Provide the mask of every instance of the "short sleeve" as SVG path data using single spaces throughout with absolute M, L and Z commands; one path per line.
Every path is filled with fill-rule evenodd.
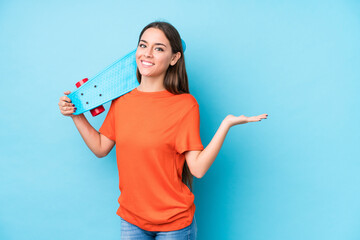
M 102 125 L 99 130 L 100 133 L 104 135 L 110 139 L 114 141 L 116 141 L 115 132 L 115 107 L 114 100 L 111 104 L 110 108 L 104 121 Z
M 187 112 L 182 118 L 179 123 L 175 140 L 175 150 L 181 154 L 186 151 L 193 150 L 203 150 L 204 148 L 201 141 L 200 134 L 200 122 L 199 105 L 195 104 Z

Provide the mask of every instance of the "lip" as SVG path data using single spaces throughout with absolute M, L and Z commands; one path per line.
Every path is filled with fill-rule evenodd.
M 145 62 L 149 63 L 154 64 L 154 63 L 148 61 L 142 60 L 141 61 L 141 62 Z
M 154 66 L 154 63 L 148 61 L 142 60 L 140 60 L 141 63 L 143 67 L 150 67 Z M 146 65 L 142 63 L 144 62 L 149 63 L 153 65 Z

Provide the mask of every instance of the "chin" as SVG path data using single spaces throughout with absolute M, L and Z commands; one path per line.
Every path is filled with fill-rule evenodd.
M 142 76 L 153 77 L 155 77 L 159 75 L 160 74 L 158 74 L 151 72 L 144 72 L 140 70 L 139 71 Z
M 144 73 L 140 71 L 139 71 L 142 76 L 147 76 L 147 77 L 151 76 L 151 73 Z
M 150 73 L 145 73 L 139 69 L 140 74 L 143 76 L 148 76 L 149 74 Z

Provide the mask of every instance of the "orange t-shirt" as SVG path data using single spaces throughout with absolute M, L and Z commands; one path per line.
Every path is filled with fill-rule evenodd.
M 143 92 L 134 87 L 132 91 L 112 101 L 109 111 L 99 131 L 104 135 L 116 142 L 116 152 L 119 175 L 119 186 L 121 193 L 118 199 L 120 206 L 116 213 L 125 220 L 147 231 L 169 231 L 178 230 L 188 226 L 192 223 L 193 217 L 195 212 L 194 195 L 182 181 L 182 172 L 185 161 L 184 152 L 190 150 L 204 150 L 200 137 L 200 125 L 199 106 L 195 98 L 190 93 L 178 94 L 172 94 L 166 90 L 154 92 Z

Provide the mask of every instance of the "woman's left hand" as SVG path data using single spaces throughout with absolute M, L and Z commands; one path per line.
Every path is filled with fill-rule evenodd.
M 261 121 L 261 119 L 266 119 L 268 115 L 269 114 L 261 114 L 261 115 L 249 117 L 243 115 L 239 116 L 229 115 L 224 119 L 224 122 L 230 126 L 228 127 L 231 127 L 238 124 L 244 124 L 250 122 L 254 122 Z

